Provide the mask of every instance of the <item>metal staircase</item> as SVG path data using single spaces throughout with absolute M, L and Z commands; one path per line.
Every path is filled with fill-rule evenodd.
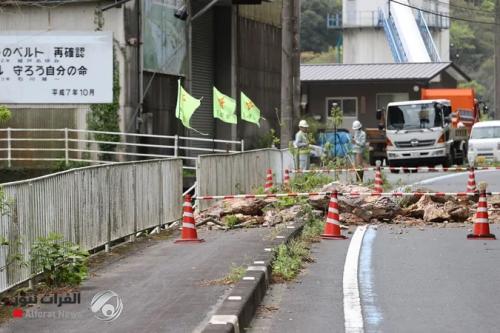
M 397 63 L 404 63 L 408 61 L 405 51 L 393 20 L 391 16 L 387 17 L 381 8 L 379 8 L 379 18 L 382 22 L 382 25 L 388 41 L 394 61 Z
M 419 10 L 417 14 L 416 21 L 425 44 L 427 50 L 432 62 L 442 62 L 436 46 L 425 19 L 423 13 Z

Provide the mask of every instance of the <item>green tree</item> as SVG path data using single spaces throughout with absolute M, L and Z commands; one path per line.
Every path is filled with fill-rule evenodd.
M 328 51 L 329 47 L 336 45 L 338 39 L 341 34 L 340 30 L 327 29 L 326 21 L 327 19 L 327 14 L 331 14 L 340 13 L 342 10 L 341 0 L 309 0 L 301 2 L 301 45 L 302 51 L 324 52 Z
M 118 112 L 120 107 L 119 101 L 120 93 L 119 73 L 118 62 L 114 56 L 113 63 L 113 102 L 108 104 L 95 104 L 91 105 L 91 111 L 87 117 L 87 125 L 89 130 L 109 132 L 119 132 L 119 116 Z M 111 142 L 120 142 L 120 136 L 111 134 L 96 134 L 94 138 L 98 141 Z M 99 146 L 99 150 L 104 151 L 115 151 L 117 145 L 108 143 L 101 143 Z M 105 160 L 114 160 L 114 154 L 104 154 L 106 153 L 100 155 L 100 159 Z

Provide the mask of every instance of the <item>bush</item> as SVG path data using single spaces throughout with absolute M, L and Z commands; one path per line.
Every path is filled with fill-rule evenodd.
M 309 192 L 315 190 L 321 186 L 328 184 L 332 182 L 332 178 L 325 174 L 306 173 L 304 174 L 297 174 L 291 179 L 290 183 L 293 190 L 299 192 Z
M 88 275 L 88 252 L 83 250 L 77 245 L 64 240 L 61 234 L 50 233 L 48 237 L 41 237 L 36 240 L 30 252 L 32 267 L 35 273 L 41 271 L 45 283 L 50 286 L 75 285 L 79 285 Z

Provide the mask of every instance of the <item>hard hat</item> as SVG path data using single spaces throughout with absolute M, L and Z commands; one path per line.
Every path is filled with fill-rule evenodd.
M 299 123 L 299 127 L 308 128 L 309 126 L 306 120 L 301 120 Z
M 360 121 L 356 120 L 355 120 L 352 125 L 352 129 L 355 130 L 361 129 L 362 127 L 362 125 Z

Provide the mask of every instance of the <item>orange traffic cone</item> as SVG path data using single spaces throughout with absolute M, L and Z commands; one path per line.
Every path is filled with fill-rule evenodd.
M 473 228 L 473 233 L 466 236 L 469 239 L 488 239 L 492 240 L 496 239 L 495 235 L 490 233 L 489 224 L 489 220 L 487 204 L 486 193 L 486 188 L 485 184 L 481 184 L 480 188 L 478 204 Z
M 374 192 L 378 194 L 383 193 L 383 181 L 381 173 L 380 167 L 381 166 L 377 165 L 375 173 Z
M 185 199 L 183 206 L 183 221 L 181 234 L 181 238 L 175 241 L 175 243 L 188 242 L 197 243 L 205 241 L 202 239 L 198 239 L 193 212 L 193 209 L 191 203 L 191 196 L 186 194 Z
M 337 195 L 337 190 L 334 190 L 331 195 L 331 199 L 330 199 L 326 221 L 325 225 L 324 232 L 321 236 L 321 238 L 326 239 L 334 239 L 338 240 L 343 239 L 347 239 L 347 237 L 341 234 L 339 218 L 339 209 Z
M 272 169 L 268 169 L 267 172 L 266 181 L 264 189 L 264 192 L 267 193 L 271 192 L 271 190 L 273 186 L 273 180 L 272 173 Z
M 284 171 L 284 178 L 283 182 L 285 189 L 289 190 L 290 188 L 290 180 L 289 171 L 290 170 L 286 169 Z
M 474 167 L 470 167 L 469 170 L 468 180 L 467 185 L 467 193 L 476 193 L 477 191 L 475 178 Z

